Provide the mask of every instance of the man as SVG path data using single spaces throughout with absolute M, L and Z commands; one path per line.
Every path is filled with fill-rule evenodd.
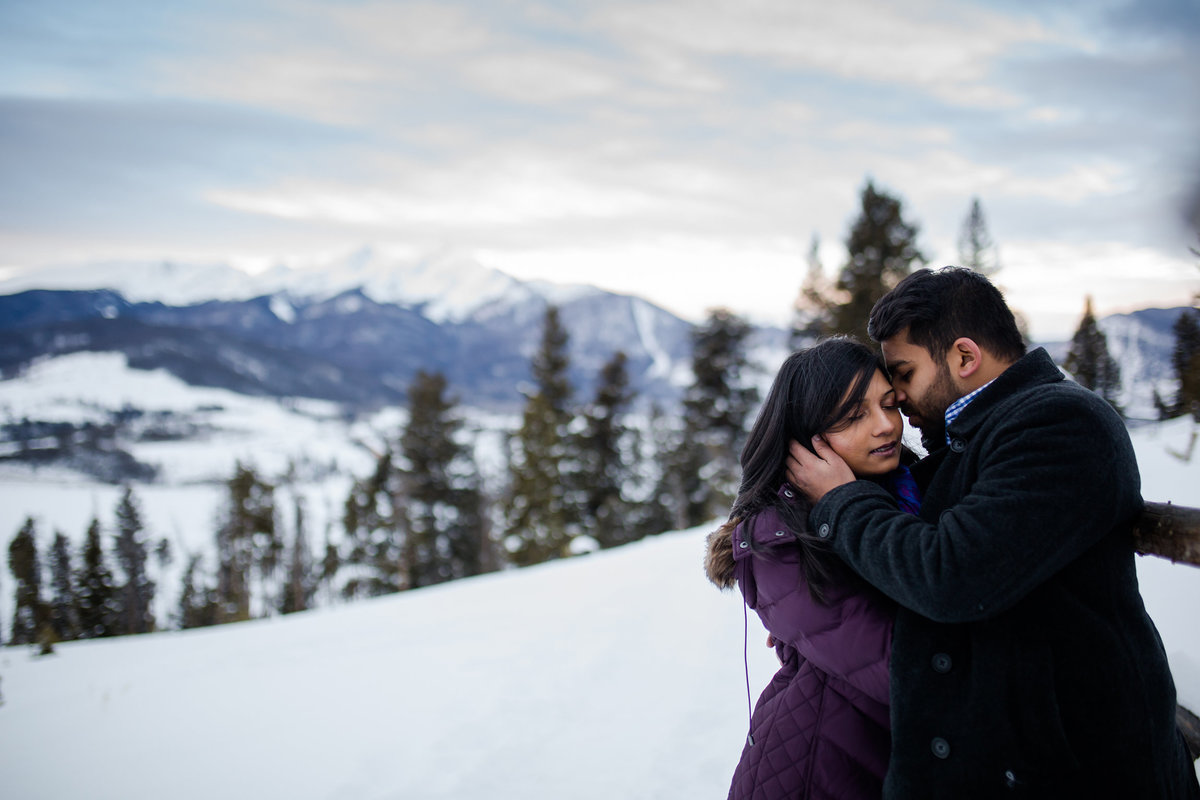
M 810 449 L 792 443 L 788 479 L 814 502 L 809 523 L 854 570 L 899 603 L 891 660 L 892 754 L 884 789 L 885 798 L 986 798 L 990 797 L 1200 799 L 1200 786 L 1175 721 L 1175 690 L 1161 641 L 1138 592 L 1130 527 L 1142 509 L 1138 468 L 1124 424 L 1104 400 L 1064 378 L 1043 348 L 1028 354 L 1003 296 L 982 276 L 962 268 L 914 272 L 876 304 L 869 319 L 870 336 L 880 343 L 902 410 L 923 436 L 930 454 L 912 468 L 924 495 L 919 517 L 900 512 L 886 491 L 870 481 L 855 480 L 847 466 L 818 438 Z

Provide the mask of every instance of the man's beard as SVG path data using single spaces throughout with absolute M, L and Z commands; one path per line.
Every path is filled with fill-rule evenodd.
M 910 417 L 914 412 L 921 422 L 920 428 L 922 443 L 928 453 L 946 445 L 946 432 L 945 413 L 947 408 L 962 395 L 955 386 L 948 365 L 940 362 L 937 377 L 932 385 L 920 401 L 915 401 L 910 397 L 901 409 Z

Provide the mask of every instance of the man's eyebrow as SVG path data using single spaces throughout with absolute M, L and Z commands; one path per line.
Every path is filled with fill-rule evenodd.
M 886 363 L 886 366 L 889 372 L 889 373 L 894 371 L 904 365 L 908 364 L 910 362 L 904 358 L 899 360 L 891 361 Z

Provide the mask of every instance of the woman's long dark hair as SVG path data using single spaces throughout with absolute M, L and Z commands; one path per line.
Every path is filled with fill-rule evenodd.
M 781 501 L 776 493 L 786 480 L 786 463 L 790 441 L 797 441 L 811 449 L 811 439 L 836 427 L 862 402 L 875 372 L 884 368 L 880 355 L 849 335 L 823 339 L 812 347 L 792 353 L 782 364 L 755 420 L 740 455 L 742 476 L 738 494 L 724 528 L 749 520 L 767 507 L 775 506 L 788 528 L 800 542 L 801 566 L 810 590 L 817 599 L 824 599 L 823 588 L 832 576 L 837 563 L 825 542 L 808 530 L 807 518 L 811 507 L 807 502 L 790 503 Z

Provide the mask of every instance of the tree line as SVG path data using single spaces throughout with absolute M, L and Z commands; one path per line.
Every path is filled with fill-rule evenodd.
M 157 619 L 154 610 L 161 576 L 174 557 L 165 538 L 152 546 L 133 488 L 125 487 L 107 535 L 94 518 L 78 551 L 60 531 L 43 556 L 35 520 L 28 518 L 7 548 L 15 605 L 8 644 L 40 643 L 45 651 L 59 641 L 150 632 L 163 627 L 192 628 L 302 611 L 335 598 L 350 600 L 409 590 L 496 570 L 530 565 L 636 541 L 651 534 L 702 525 L 724 514 L 737 491 L 741 442 L 759 400 L 749 346 L 752 325 L 727 309 L 715 309 L 691 332 L 692 378 L 676 410 L 649 409 L 648 424 L 634 424 L 637 395 L 630 386 L 626 354 L 616 351 L 599 372 L 594 393 L 580 402 L 571 384 L 567 334 L 556 306 L 546 310 L 519 426 L 505 440 L 507 471 L 502 489 L 485 489 L 457 400 L 441 373 L 419 371 L 408 388 L 409 419 L 376 456 L 371 473 L 355 478 L 343 505 L 341 538 L 313 549 L 300 494 L 278 491 L 295 479 L 287 474 L 273 483 L 240 462 L 224 485 L 225 497 L 209 553 L 187 554 L 176 602 L 167 619 Z M 905 217 L 901 200 L 868 181 L 861 194 L 861 208 L 846 237 L 847 258 L 833 280 L 826 280 L 815 236 L 796 303 L 791 345 L 798 348 L 825 334 L 853 333 L 866 341 L 865 319 L 876 300 L 927 259 L 917 245 L 919 226 Z M 1162 418 L 1190 414 L 1200 421 L 1200 311 L 1191 308 L 1178 321 L 1172 363 L 1178 391 L 1157 403 Z M 1063 365 L 1084 385 L 1115 403 L 1120 373 L 1088 303 Z M 964 220 L 959 241 L 960 264 L 993 276 L 1001 265 L 977 197 Z M 286 496 L 294 503 L 289 531 L 280 521 Z

